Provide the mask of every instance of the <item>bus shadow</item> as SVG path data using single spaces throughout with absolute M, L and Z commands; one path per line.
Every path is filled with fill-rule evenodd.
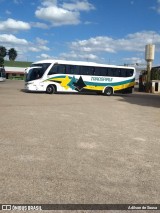
M 119 99 L 119 101 L 123 102 L 127 102 L 131 104 L 142 106 L 151 107 L 160 108 L 160 95 L 145 93 L 137 93 L 139 92 L 131 94 L 125 95 L 121 95 L 122 99 Z
M 86 93 L 82 92 L 76 92 L 78 93 L 74 92 L 58 92 L 57 95 L 74 95 L 72 96 L 76 95 L 80 95 L 85 96 L 85 95 L 89 96 L 87 95 L 96 96 L 101 95 L 103 94 L 99 94 L 92 92 L 87 92 L 89 93 L 85 92 Z
M 116 93 L 112 96 L 115 97 L 117 97 L 119 102 L 125 102 L 136 105 L 150 107 L 160 108 L 160 95 L 146 93 L 138 92 L 137 91 L 132 94 L 124 94 Z M 46 94 L 45 92 L 29 91 L 24 90 L 26 89 L 22 89 L 19 91 L 28 94 L 37 94 L 35 95 L 41 94 L 53 96 L 56 95 L 74 96 L 94 96 L 99 97 L 97 96 L 102 96 L 105 98 L 110 98 L 103 95 L 102 93 L 98 94 L 94 92 L 84 92 L 86 93 L 78 92 L 59 92 L 55 94 Z
M 28 91 L 24 89 L 20 89 L 20 92 L 26 93 L 27 95 L 27 93 L 38 94 L 45 94 L 45 92 L 35 91 Z
M 58 92 L 55 94 L 46 94 L 46 92 L 34 91 L 28 91 L 24 89 L 21 89 L 20 92 L 34 94 L 38 94 L 53 95 L 74 95 L 72 96 L 77 95 L 85 95 L 89 96 L 87 95 L 96 96 L 102 95 L 101 96 L 104 94 L 100 93 L 98 94 L 94 92 L 87 92 L 89 93 L 85 92 L 86 93 L 82 92 L 76 92 L 78 93 L 74 92 Z

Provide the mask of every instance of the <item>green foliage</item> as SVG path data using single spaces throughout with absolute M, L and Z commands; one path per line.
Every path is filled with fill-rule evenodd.
M 17 55 L 17 51 L 13 48 L 9 49 L 8 53 L 9 59 L 10 61 L 14 61 L 16 59 Z
M 160 80 L 160 67 L 154 67 L 156 68 L 152 68 L 151 73 L 151 80 Z
M 0 57 L 0 67 L 4 66 L 4 58 L 2 57 Z
M 4 58 L 7 54 L 9 56 L 9 60 L 14 61 L 16 59 L 17 55 L 18 55 L 16 50 L 13 48 L 12 48 L 7 51 L 7 50 L 4 46 L 0 46 L 0 65 L 1 67 L 4 63 Z
M 18 61 L 6 61 L 5 59 L 4 65 L 8 67 L 29 67 L 32 63 L 32 62 Z
M 0 47 L 0 57 L 4 58 L 7 54 L 7 51 L 5 47 L 1 46 Z

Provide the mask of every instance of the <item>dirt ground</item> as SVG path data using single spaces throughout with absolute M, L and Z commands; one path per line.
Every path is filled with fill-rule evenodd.
M 110 97 L 106 97 L 102 95 L 62 94 L 48 95 L 44 93 L 25 93 L 23 89 L 24 85 L 24 81 L 14 81 L 9 80 L 0 83 L 0 192 L 0 203 L 14 203 L 61 204 L 87 204 L 145 204 L 149 203 L 156 204 L 160 203 L 160 96 L 135 92 L 134 94 L 122 95 L 114 95 Z

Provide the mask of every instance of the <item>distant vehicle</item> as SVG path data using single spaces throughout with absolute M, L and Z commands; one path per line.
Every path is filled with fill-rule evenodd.
M 6 76 L 5 69 L 2 67 L 0 67 L 0 80 L 1 82 L 6 80 Z
M 112 95 L 112 94 L 117 92 L 122 93 L 132 93 L 132 89 L 134 88 L 135 82 L 135 74 L 136 76 L 135 68 L 131 67 L 120 66 L 101 64 L 90 62 L 67 61 L 61 60 L 44 60 L 33 63 L 26 71 L 25 86 L 26 91 L 44 91 L 49 94 L 60 92 L 93 92 L 102 93 L 108 96 Z

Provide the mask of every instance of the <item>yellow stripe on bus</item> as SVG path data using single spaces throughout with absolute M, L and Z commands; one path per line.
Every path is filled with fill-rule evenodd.
M 133 82 L 130 83 L 117 86 L 113 86 L 114 91 L 123 90 L 121 89 L 126 89 L 126 88 L 134 86 L 136 84 Z M 93 86 L 87 85 L 89 86 L 85 86 L 84 89 L 92 90 L 99 91 L 103 91 L 105 87 L 106 86 Z
M 130 83 L 117 86 L 112 87 L 114 88 L 114 91 L 123 90 L 121 89 L 126 89 L 126 88 L 134 86 L 136 84 L 133 82 Z

